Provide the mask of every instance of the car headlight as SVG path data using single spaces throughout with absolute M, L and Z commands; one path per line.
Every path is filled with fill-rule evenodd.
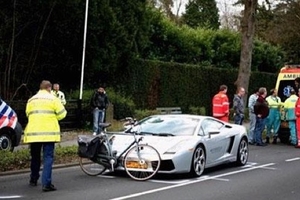
M 184 141 L 181 141 L 173 146 L 174 147 L 169 148 L 166 152 L 163 153 L 166 154 L 174 154 L 179 151 L 185 148 L 189 151 L 192 151 L 192 153 L 194 148 L 191 147 L 187 140 L 182 140 Z M 186 145 L 189 144 L 189 147 Z

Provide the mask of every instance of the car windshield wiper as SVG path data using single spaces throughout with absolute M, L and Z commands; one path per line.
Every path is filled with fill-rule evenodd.
M 152 135 L 165 136 L 174 136 L 174 134 L 168 133 L 157 133 Z

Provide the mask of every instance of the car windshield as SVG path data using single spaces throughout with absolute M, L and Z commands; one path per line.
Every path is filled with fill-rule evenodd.
M 132 128 L 131 132 L 136 132 L 142 134 L 147 134 L 165 136 L 182 136 L 193 135 L 197 126 L 199 123 L 199 119 L 194 118 L 190 117 L 176 116 L 163 115 L 159 116 L 151 116 L 140 121 L 138 125 Z

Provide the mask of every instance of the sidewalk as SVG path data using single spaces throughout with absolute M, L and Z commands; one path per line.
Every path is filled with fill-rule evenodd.
M 78 135 L 92 135 L 92 132 L 88 131 L 85 131 L 76 130 L 72 131 L 62 132 L 62 135 L 61 142 L 55 144 L 58 145 L 59 145 L 63 147 L 66 146 L 70 146 L 77 145 L 77 139 Z M 24 144 L 23 141 L 23 135 L 21 141 L 21 142 L 19 146 L 14 148 L 16 150 L 24 148 L 28 148 L 28 144 Z M 246 122 L 242 125 L 246 127 L 247 131 L 249 130 L 249 122 Z
M 78 135 L 92 135 L 92 132 L 87 131 L 75 130 L 74 131 L 70 131 L 64 132 L 61 133 L 61 142 L 56 143 L 56 145 L 63 146 L 70 146 L 77 145 L 77 139 Z M 21 149 L 28 148 L 28 144 L 24 144 L 23 141 L 23 135 L 20 142 L 20 145 L 16 147 L 14 151 Z

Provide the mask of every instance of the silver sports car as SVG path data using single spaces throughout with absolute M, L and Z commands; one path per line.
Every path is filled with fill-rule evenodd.
M 200 176 L 206 168 L 212 167 L 229 162 L 234 162 L 241 167 L 247 163 L 249 153 L 247 132 L 244 126 L 226 123 L 212 117 L 195 115 L 179 114 L 167 114 L 165 115 L 153 115 L 141 120 L 134 126 L 126 130 L 124 134 L 115 134 L 112 147 L 118 153 L 123 151 L 132 142 L 133 137 L 130 133 L 134 132 L 144 137 L 142 142 L 150 145 L 157 149 L 161 157 L 161 164 L 158 173 L 189 173 L 193 176 Z

